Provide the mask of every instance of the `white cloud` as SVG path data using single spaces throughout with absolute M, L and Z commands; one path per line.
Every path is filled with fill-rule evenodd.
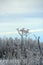
M 0 0 L 0 14 L 13 14 L 11 13 L 16 14 L 29 13 L 36 12 L 43 12 L 43 0 Z
M 23 21 L 19 20 L 20 21 L 16 20 L 16 22 L 14 19 L 12 23 L 12 21 L 8 22 L 4 22 L 2 23 L 1 21 L 0 26 L 0 32 L 7 32 L 5 31 L 10 32 L 11 31 L 12 32 L 16 30 L 16 28 L 24 28 L 22 27 L 32 29 L 32 28 L 36 29 L 39 28 L 43 28 L 42 25 L 43 27 L 43 19 L 33 18 L 27 18 L 23 19 L 21 20 Z M 15 22 L 14 23 L 14 21 L 15 21 Z

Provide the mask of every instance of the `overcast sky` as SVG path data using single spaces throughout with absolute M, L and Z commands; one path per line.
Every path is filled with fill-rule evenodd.
M 6 31 L 10 32 L 8 31 L 12 32 L 10 31 L 15 31 L 17 27 L 23 28 L 21 27 L 23 27 L 31 29 L 43 29 L 43 0 L 0 0 L 0 32 L 8 32 Z M 42 34 L 38 34 L 42 37 L 43 34 L 41 35 Z M 41 37 L 41 39 L 42 39 L 42 38 Z
M 16 14 L 29 13 L 39 12 L 43 12 L 43 0 L 0 0 L 0 14 L 13 14 L 11 13 Z

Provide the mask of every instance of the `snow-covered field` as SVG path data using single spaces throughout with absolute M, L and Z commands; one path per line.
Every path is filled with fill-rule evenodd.
M 0 65 L 19 65 L 20 64 L 19 61 L 21 60 L 16 60 L 12 59 L 14 60 L 0 60 Z
M 39 60 L 38 62 L 34 62 L 34 60 L 30 59 L 31 60 L 26 59 L 22 60 L 18 59 L 19 60 L 15 59 L 11 59 L 13 60 L 0 60 L 0 65 L 34 65 L 38 64 L 39 65 Z M 36 58 L 36 60 L 37 60 L 37 59 Z M 29 62 L 28 63 L 28 61 L 29 61 Z

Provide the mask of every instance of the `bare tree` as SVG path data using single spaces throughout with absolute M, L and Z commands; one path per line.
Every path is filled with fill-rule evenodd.
M 39 49 L 40 53 L 40 65 L 42 65 L 42 50 L 40 44 L 40 40 L 39 42 L 40 37 L 38 37 L 38 44 Z M 35 35 L 34 36 L 37 40 L 37 37 Z

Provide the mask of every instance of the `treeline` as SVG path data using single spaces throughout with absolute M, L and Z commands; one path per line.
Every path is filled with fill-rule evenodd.
M 38 56 L 39 58 L 40 54 L 38 46 L 38 41 L 37 40 L 33 40 L 29 38 L 27 40 L 25 39 L 23 40 L 23 44 L 21 44 L 21 40 L 17 38 L 14 39 L 10 37 L 11 38 L 4 38 L 6 39 L 2 38 L 4 39 L 0 38 L 0 59 L 19 59 L 23 58 L 24 59 L 28 59 L 34 57 L 38 58 L 36 57 Z M 43 52 L 43 44 L 40 43 L 42 50 Z

